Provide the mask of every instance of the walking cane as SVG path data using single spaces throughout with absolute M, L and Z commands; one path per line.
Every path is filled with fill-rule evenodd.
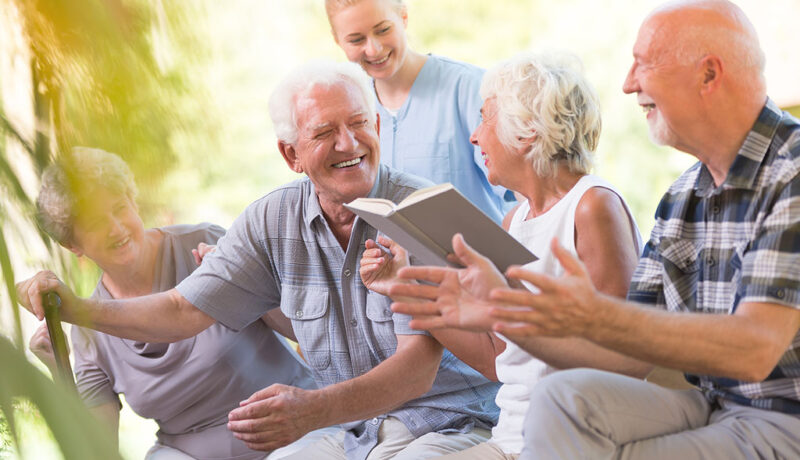
M 48 292 L 43 295 L 43 302 L 45 313 L 45 318 L 51 343 L 55 358 L 56 364 L 56 372 L 54 376 L 55 381 L 71 388 L 77 392 L 69 357 L 69 353 L 63 330 L 61 326 L 60 313 L 61 297 L 55 292 Z

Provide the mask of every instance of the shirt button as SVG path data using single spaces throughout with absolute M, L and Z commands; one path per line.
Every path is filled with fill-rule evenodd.
M 708 257 L 707 262 L 708 265 L 710 266 L 714 266 L 716 262 L 714 258 L 712 257 Z
M 350 325 L 354 327 L 357 325 L 357 320 L 355 319 L 351 319 L 350 321 Z
M 391 312 L 389 309 L 385 309 L 387 310 L 384 310 L 384 314 L 386 317 L 390 317 L 392 313 Z
M 785 296 L 785 292 L 783 288 L 779 288 L 776 292 L 776 296 L 780 299 L 783 299 Z
M 718 214 L 720 211 L 720 206 L 716 205 L 715 204 L 712 208 L 712 213 L 714 214 Z
M 345 269 L 343 273 L 344 273 L 345 277 L 349 277 L 351 274 L 351 270 L 349 269 Z
M 374 425 L 378 425 L 379 421 L 378 418 L 373 418 L 371 421 L 372 424 Z
M 298 318 L 302 318 L 303 316 L 303 311 L 299 310 L 295 312 L 295 317 Z

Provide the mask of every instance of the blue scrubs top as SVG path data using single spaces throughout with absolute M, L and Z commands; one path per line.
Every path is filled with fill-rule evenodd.
M 471 145 L 469 137 L 480 122 L 480 110 L 482 103 L 479 91 L 484 70 L 475 66 L 430 54 L 413 84 L 408 98 L 394 116 L 376 100 L 380 119 L 380 134 L 381 162 L 397 169 L 426 178 L 437 184 L 450 182 L 474 204 L 498 223 L 515 203 L 514 194 L 502 187 L 491 185 L 486 178 L 487 172 L 479 147 Z

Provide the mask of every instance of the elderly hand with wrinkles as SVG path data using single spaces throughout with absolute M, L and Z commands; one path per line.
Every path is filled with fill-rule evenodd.
M 508 287 L 505 279 L 491 262 L 467 244 L 459 233 L 453 236 L 454 253 L 451 258 L 465 267 L 460 269 L 445 267 L 407 267 L 399 270 L 400 279 L 424 281 L 431 284 L 394 284 L 389 291 L 393 298 L 405 297 L 409 300 L 395 302 L 392 306 L 393 311 L 414 316 L 410 324 L 412 328 L 429 330 L 454 327 L 478 332 L 491 331 L 494 321 L 489 315 L 490 310 L 489 293 L 493 288 Z
M 592 325 L 603 321 L 603 316 L 609 310 L 600 308 L 604 295 L 596 290 L 584 264 L 560 245 L 557 239 L 551 241 L 551 249 L 565 270 L 565 274 L 558 278 L 530 271 L 517 266 L 508 268 L 506 275 L 511 279 L 528 282 L 539 289 L 538 294 L 524 289 L 494 289 L 489 296 L 495 305 L 491 309 L 490 316 L 497 321 L 493 330 L 508 337 L 528 337 L 543 336 L 566 337 L 572 336 L 585 337 Z
M 240 403 L 240 407 L 231 411 L 229 417 L 228 428 L 236 438 L 242 440 L 251 450 L 271 451 L 289 444 L 311 431 L 327 426 L 324 417 L 326 403 L 317 392 L 280 384 L 274 384 L 255 393 Z
M 40 320 L 44 320 L 44 307 L 42 303 L 42 295 L 53 290 L 61 297 L 60 313 L 64 321 L 75 322 L 76 318 L 74 311 L 77 307 L 80 301 L 68 287 L 51 271 L 46 270 L 39 272 L 32 277 L 16 284 L 16 289 L 19 303 L 27 310 L 32 313 Z

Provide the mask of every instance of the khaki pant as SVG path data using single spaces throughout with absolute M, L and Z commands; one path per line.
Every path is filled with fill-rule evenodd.
M 368 456 L 367 460 L 415 460 L 432 458 L 466 449 L 486 441 L 490 434 L 489 430 L 477 428 L 467 433 L 428 433 L 417 438 L 397 418 L 389 417 L 383 421 L 379 430 L 378 443 Z M 344 430 L 333 436 L 328 436 L 293 455 L 284 458 L 284 460 L 347 460 L 344 451 Z
M 462 451 L 445 455 L 440 457 L 436 457 L 437 460 L 517 460 L 520 454 L 510 454 L 506 453 L 496 444 L 490 441 L 488 441 Z
M 523 426 L 524 447 L 520 459 L 638 459 L 659 460 L 663 459 L 698 460 L 709 459 L 800 458 L 800 418 L 783 413 L 726 403 L 720 408 L 711 405 L 700 391 L 695 389 L 680 390 L 670 389 L 629 377 L 595 370 L 577 369 L 557 372 L 546 377 L 537 383 L 531 394 L 530 407 Z

